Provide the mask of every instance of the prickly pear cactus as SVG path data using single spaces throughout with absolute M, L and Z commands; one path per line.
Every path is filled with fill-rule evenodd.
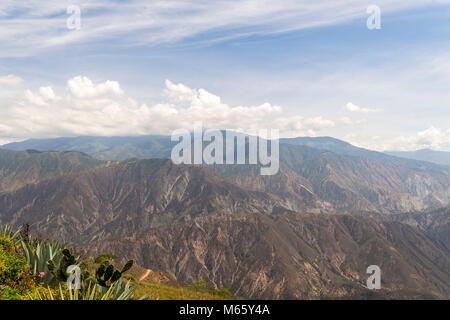
M 106 260 L 108 261 L 103 261 L 96 271 L 96 279 L 98 284 L 103 287 L 109 288 L 112 284 L 120 279 L 125 272 L 129 270 L 132 266 L 134 262 L 133 260 L 128 261 L 124 266 L 121 271 L 115 269 L 114 265 L 110 261 Z
M 55 277 L 58 281 L 63 282 L 67 281 L 68 277 L 67 270 L 69 266 L 74 265 L 77 263 L 77 259 L 74 255 L 73 250 L 65 249 L 62 252 L 63 255 L 60 262 L 58 267 L 52 259 L 47 262 L 47 266 L 49 270 Z

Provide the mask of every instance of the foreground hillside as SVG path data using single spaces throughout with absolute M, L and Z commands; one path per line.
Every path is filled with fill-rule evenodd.
M 229 300 L 234 298 L 229 290 L 222 288 L 218 289 L 203 280 L 197 280 L 189 284 L 184 284 L 177 281 L 173 278 L 161 272 L 157 272 L 137 266 L 133 266 L 124 276 L 125 279 L 131 279 L 133 283 L 135 283 L 137 288 L 134 295 L 134 299 L 139 299 L 146 296 L 151 300 Z
M 144 266 L 164 272 L 181 281 L 189 282 L 201 277 L 220 287 L 227 287 L 237 295 L 254 298 L 294 299 L 368 297 L 375 293 L 365 289 L 366 269 L 371 264 L 378 265 L 382 269 L 383 289 L 377 297 L 406 298 L 423 298 L 427 297 L 446 298 L 450 297 L 450 263 L 448 250 L 433 241 L 424 233 L 412 227 L 397 222 L 381 222 L 371 218 L 345 215 L 301 214 L 288 214 L 274 217 L 258 214 L 248 214 L 230 217 L 206 217 L 183 223 L 177 223 L 137 233 L 121 239 L 104 241 L 90 246 L 87 252 L 92 255 L 102 251 L 112 252 L 119 256 L 128 255 Z
M 0 224 L 0 300 L 144 300 L 151 299 L 158 300 L 163 299 L 170 300 L 174 299 L 181 300 L 191 299 L 200 300 L 228 300 L 233 298 L 232 294 L 226 289 L 222 288 L 218 289 L 202 280 L 195 281 L 191 284 L 182 284 L 162 273 L 139 267 L 135 265 L 133 260 L 129 260 L 124 264 L 119 264 L 115 261 L 117 257 L 109 253 L 104 253 L 91 257 L 82 257 L 74 248 L 66 247 L 54 239 L 43 239 L 32 234 L 26 225 L 16 230 L 9 226 Z M 79 282 L 71 282 L 69 277 L 76 268 L 79 272 Z M 69 287 L 70 282 L 75 288 Z

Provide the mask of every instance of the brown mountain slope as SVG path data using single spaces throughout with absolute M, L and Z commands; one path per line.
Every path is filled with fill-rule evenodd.
M 0 149 L 0 193 L 15 190 L 29 183 L 36 183 L 43 180 L 60 176 L 64 174 L 73 173 L 77 173 L 88 169 L 110 165 L 112 162 L 97 160 L 85 154 L 77 152 L 46 152 L 26 151 L 20 152 Z
M 339 212 L 355 213 L 362 212 L 371 213 L 375 212 L 385 214 L 434 209 L 450 205 L 450 168 L 429 163 L 414 161 L 392 161 L 390 156 L 387 161 L 358 156 L 339 155 L 329 151 L 316 149 L 305 146 L 281 144 L 280 149 L 280 173 L 273 176 L 261 176 L 256 166 L 240 165 L 214 166 L 214 170 L 241 186 L 253 190 L 259 190 L 276 194 L 281 197 L 295 201 L 297 193 L 302 199 L 309 196 L 313 198 L 319 208 L 324 208 L 328 212 L 335 210 Z
M 229 180 L 245 189 L 270 193 L 277 195 L 290 205 L 295 211 L 302 212 L 306 211 L 315 213 L 320 212 L 324 212 L 329 213 L 334 211 L 334 208 L 327 202 L 319 198 L 313 191 L 313 187 L 310 182 L 286 166 L 281 164 L 278 174 L 271 176 L 259 174 L 261 167 L 257 165 L 217 165 L 211 166 L 212 169 Z
M 290 214 L 275 216 L 255 214 L 236 216 L 202 217 L 183 223 L 179 222 L 137 233 L 122 239 L 103 241 L 89 247 L 88 253 L 112 252 L 119 256 L 132 258 L 145 267 L 166 273 L 180 281 L 187 282 L 202 278 L 220 287 L 227 287 L 237 295 L 252 298 L 281 299 L 363 297 L 427 298 L 432 296 L 449 299 L 450 295 L 450 264 L 448 251 L 431 241 L 421 230 L 396 222 L 381 222 L 371 218 L 344 215 L 304 214 Z M 364 288 L 367 279 L 366 268 L 374 263 L 382 269 L 382 291 L 374 292 Z
M 376 211 L 382 213 L 387 213 L 411 211 L 420 211 L 426 209 L 443 207 L 450 204 L 450 168 L 424 162 L 400 163 L 385 161 L 363 157 L 338 155 L 329 151 L 315 149 L 303 146 L 281 145 L 280 150 L 280 159 L 290 168 L 306 179 L 312 184 L 314 192 L 321 198 L 333 204 L 336 208 L 347 210 L 351 212 L 360 211 Z M 366 208 L 360 206 L 367 202 Z
M 360 156 L 338 154 L 330 151 L 317 149 L 302 145 L 280 144 L 280 175 L 261 177 L 259 170 L 254 166 L 231 165 L 214 167 L 220 174 L 247 189 L 272 193 L 288 201 L 294 209 L 303 211 L 311 207 L 329 212 L 333 208 L 340 212 L 376 212 L 384 214 L 435 209 L 450 205 L 450 168 L 429 163 L 398 158 L 368 151 Z M 79 172 L 75 169 L 67 168 L 62 165 L 56 165 L 50 161 L 45 162 L 50 165 L 38 166 L 38 174 L 36 174 L 35 164 L 28 162 L 18 168 L 15 156 L 10 156 L 14 151 L 0 150 L 0 179 L 0 192 L 2 186 L 8 190 L 16 189 L 26 183 L 34 183 L 48 177 L 53 177 L 69 172 Z M 156 151 L 161 147 L 159 143 L 145 146 Z M 12 173 L 8 171 L 2 173 L 4 163 L 13 168 Z M 2 153 L 10 153 L 5 161 L 2 161 Z M 377 156 L 366 156 L 368 152 Z M 46 172 L 44 168 L 53 168 Z M 98 161 L 91 158 L 88 161 Z M 132 156 L 132 150 L 128 150 Z
M 43 181 L 37 184 L 30 184 L 12 192 L 0 195 L 0 222 L 17 225 L 28 223 L 45 235 L 53 235 L 64 241 L 78 243 L 85 241 L 128 235 L 135 231 L 171 222 L 182 217 L 186 219 L 197 216 L 214 214 L 225 215 L 256 212 L 279 213 L 289 211 L 288 205 L 276 196 L 260 192 L 247 191 L 227 181 L 206 167 L 175 165 L 168 159 L 154 159 L 150 160 L 129 160 L 110 167 L 96 169 Z
M 435 210 L 420 212 L 405 213 L 394 215 L 389 216 L 389 220 L 397 221 L 413 226 L 425 231 L 431 237 L 437 241 L 444 246 L 447 250 L 447 252 L 450 252 L 450 207 L 448 207 Z

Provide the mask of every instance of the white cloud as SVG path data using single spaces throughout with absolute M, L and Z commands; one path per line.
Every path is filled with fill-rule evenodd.
M 54 101 L 59 100 L 60 98 L 56 96 L 53 90 L 50 86 L 46 86 L 48 87 L 40 87 L 37 94 L 33 93 L 32 91 L 27 89 L 25 92 L 25 97 L 27 102 L 33 105 L 42 106 L 46 105 L 51 102 Z
M 87 77 L 78 76 L 68 81 L 68 88 L 72 96 L 79 99 L 93 99 L 103 97 L 112 97 L 116 96 L 118 97 L 123 95 L 123 92 L 118 82 L 114 81 L 107 81 L 103 83 L 96 85 Z
M 46 86 L 48 87 L 40 87 L 39 89 L 39 93 L 43 99 L 47 101 L 52 100 L 57 100 L 58 98 L 55 94 L 53 90 L 50 86 Z
M 23 83 L 22 82 L 23 80 L 19 77 L 15 75 L 11 74 L 10 75 L 2 76 L 0 76 L 0 85 L 3 86 L 18 86 Z
M 0 119 L 0 141 L 8 141 L 35 138 L 83 135 L 105 135 L 171 134 L 173 130 L 180 128 L 193 129 L 194 122 L 202 121 L 205 128 L 242 130 L 279 129 L 282 136 L 315 135 L 322 130 L 334 126 L 334 122 L 320 116 L 308 118 L 297 116 L 291 117 L 284 115 L 282 108 L 269 103 L 253 106 L 231 106 L 223 102 L 221 98 L 203 89 L 194 89 L 182 84 L 175 84 L 167 79 L 161 102 L 153 105 L 142 104 L 127 96 L 117 81 L 109 81 L 95 83 L 87 77 L 77 76 L 67 81 L 67 87 L 64 95 L 57 96 L 51 87 L 41 87 L 35 92 L 28 90 L 10 99 L 0 100 L 0 108 L 2 115 Z
M 46 103 L 44 97 L 38 94 L 34 94 L 32 91 L 28 90 L 25 91 L 25 96 L 28 102 L 33 105 L 44 106 Z
M 370 138 L 366 138 L 362 142 L 363 136 L 354 134 L 345 136 L 347 140 L 355 145 L 362 147 L 380 151 L 413 151 L 423 149 L 430 149 L 444 151 L 450 151 L 450 128 L 445 129 L 433 126 L 430 126 L 429 128 L 410 135 L 403 135 L 392 138 L 386 137 L 374 136 Z
M 357 112 L 361 111 L 361 108 L 360 107 L 353 104 L 354 103 L 349 102 L 348 104 L 347 102 L 346 108 L 348 111 Z
M 107 136 L 118 135 L 171 134 L 173 130 L 181 128 L 192 130 L 195 122 L 202 121 L 204 128 L 225 129 L 244 131 L 257 131 L 261 129 L 279 129 L 281 137 L 310 136 L 323 135 L 323 131 L 336 127 L 335 122 L 322 116 L 305 117 L 298 115 L 287 115 L 281 107 L 267 102 L 259 105 L 243 105 L 231 106 L 222 101 L 221 97 L 202 89 L 194 89 L 180 83 L 176 84 L 166 79 L 161 101 L 151 105 L 139 102 L 127 95 L 117 81 L 106 81 L 97 83 L 86 77 L 78 76 L 67 81 L 66 90 L 56 93 L 51 86 L 40 87 L 36 90 L 19 91 L 15 88 L 0 87 L 0 128 L 0 144 L 32 138 L 86 135 L 98 135 Z M 450 128 L 432 126 L 413 134 L 393 137 L 368 136 L 364 133 L 348 133 L 342 137 L 355 145 L 377 150 L 414 150 L 428 148 L 439 150 L 450 150 Z M 346 128 L 363 123 L 364 119 L 354 119 L 343 116 L 337 122 Z
M 356 105 L 351 102 L 348 102 L 345 109 L 351 112 L 364 113 L 374 113 L 382 111 L 380 109 L 376 109 L 364 108 Z
M 419 132 L 413 135 L 407 136 L 401 136 L 390 141 L 385 148 L 385 150 L 402 150 L 400 151 L 416 150 L 428 148 L 438 150 L 450 150 L 450 129 L 443 129 L 432 126 L 427 129 Z
M 253 34 L 271 34 L 341 23 L 367 16 L 366 9 L 369 4 L 358 0 L 335 1 L 323 0 L 215 0 L 206 1 L 168 0 L 113 2 L 105 0 L 89 1 L 77 1 L 81 8 L 81 30 L 69 30 L 65 27 L 68 16 L 65 11 L 71 3 L 59 0 L 31 0 L 27 1 L 4 0 L 0 1 L 0 14 L 9 18 L 0 20 L 0 55 L 5 56 L 32 55 L 43 49 L 61 46 L 72 43 L 84 43 L 95 40 L 119 38 L 123 41 L 133 45 L 167 43 L 174 43 L 201 35 L 204 42 L 213 42 L 236 38 Z M 385 13 L 429 4 L 429 0 L 411 0 L 407 1 L 389 0 L 378 0 L 377 3 Z

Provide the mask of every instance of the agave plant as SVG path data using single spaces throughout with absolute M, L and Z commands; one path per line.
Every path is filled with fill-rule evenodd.
M 14 232 L 12 227 L 9 225 L 4 225 L 0 224 L 0 237 L 7 237 L 14 241 L 18 239 L 20 234 L 21 229 L 20 228 Z
M 60 282 L 57 289 L 52 289 L 49 287 L 45 288 L 41 287 L 30 293 L 24 299 L 33 300 L 129 300 L 133 298 L 136 287 L 131 286 L 130 280 L 126 283 L 120 280 L 111 285 L 106 291 L 103 287 L 93 283 L 89 283 L 89 285 L 86 289 L 82 290 L 73 289 L 73 290 L 63 287 Z M 149 298 L 146 296 L 141 298 L 141 300 Z
M 62 255 L 57 259 L 53 259 L 47 260 L 47 266 L 48 270 L 52 273 L 55 279 L 60 282 L 66 282 L 68 278 L 67 270 L 71 266 L 77 264 L 78 258 L 74 254 L 74 250 L 65 248 L 61 250 Z
M 30 237 L 26 240 L 21 239 L 17 242 L 31 268 L 32 274 L 43 274 L 42 280 L 44 285 L 47 286 L 52 283 L 55 283 L 55 275 L 50 270 L 48 266 L 48 261 L 53 261 L 54 265 L 58 266 L 63 257 L 63 249 L 57 241 L 53 240 L 42 241 L 42 240 Z
M 74 250 L 65 248 L 54 240 L 43 240 L 34 237 L 29 234 L 28 226 L 21 228 L 14 232 L 10 226 L 4 226 L 0 225 L 0 236 L 8 237 L 13 239 L 17 250 L 22 253 L 30 267 L 33 274 L 41 276 L 41 285 L 28 294 L 28 298 L 35 300 L 60 300 L 64 299 L 77 300 L 127 300 L 132 298 L 136 287 L 130 285 L 130 281 L 126 282 L 122 281 L 123 274 L 132 267 L 133 261 L 131 260 L 126 263 L 121 270 L 117 270 L 114 265 L 113 261 L 116 257 L 110 254 L 99 255 L 95 260 L 91 258 L 89 261 L 81 263 L 75 255 Z M 81 266 L 83 270 L 81 274 L 81 289 L 70 289 L 66 287 L 66 282 L 68 278 L 67 270 L 69 266 L 77 265 Z M 95 269 L 94 264 L 100 265 Z

